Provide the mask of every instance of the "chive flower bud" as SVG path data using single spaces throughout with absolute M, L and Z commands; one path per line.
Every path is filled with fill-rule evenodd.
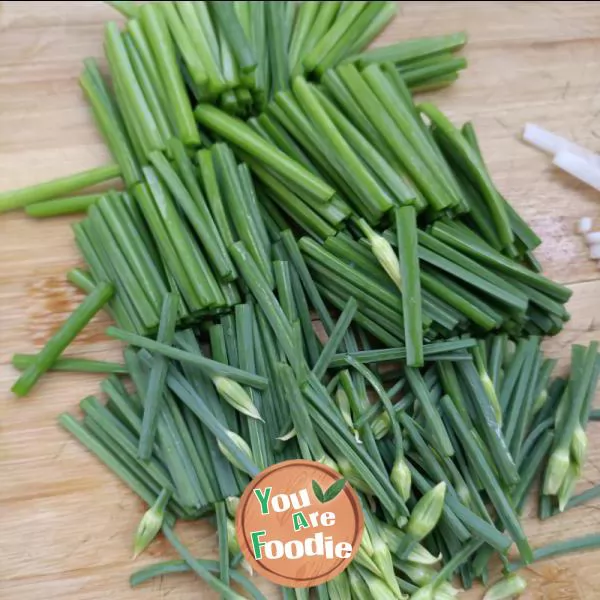
M 339 473 L 341 473 L 340 468 L 337 462 L 332 459 L 331 457 L 326 454 L 325 454 L 316 462 L 319 462 L 324 465 Z
M 538 396 L 535 401 L 533 407 L 533 416 L 537 415 L 546 403 L 548 399 L 548 393 L 546 389 L 543 389 Z
M 407 561 L 401 561 L 399 565 L 401 571 L 415 584 L 419 586 L 426 586 L 434 580 L 438 572 L 430 566 L 424 565 L 413 564 Z
M 337 389 L 335 396 L 336 402 L 341 413 L 343 419 L 354 436 L 357 443 L 361 443 L 360 436 L 354 425 L 351 413 L 349 398 L 341 385 Z
M 524 578 L 518 575 L 512 575 L 499 581 L 491 587 L 489 588 L 484 597 L 484 600 L 507 600 L 520 595 L 526 590 L 527 582 Z
M 574 430 L 570 448 L 571 454 L 576 464 L 581 467 L 584 464 L 587 452 L 588 440 L 587 434 L 579 423 Z
M 397 597 L 402 595 L 396 579 L 393 560 L 390 550 L 381 537 L 376 531 L 373 540 L 373 545 L 374 549 L 372 557 L 388 587 L 397 594 Z
M 354 560 L 356 564 L 362 566 L 370 572 L 376 574 L 379 578 L 381 575 L 379 568 L 370 556 L 369 556 L 361 544 L 355 556 Z
M 413 509 L 406 528 L 406 533 L 416 541 L 419 541 L 426 537 L 436 526 L 440 518 L 444 504 L 446 490 L 446 486 L 445 482 L 440 482 L 432 489 L 422 496 Z
M 151 543 L 161 529 L 165 515 L 165 509 L 172 493 L 169 490 L 163 489 L 154 503 L 144 514 L 139 524 L 134 537 L 133 559 L 137 558 Z
M 415 592 L 410 596 L 410 600 L 436 600 L 436 593 L 434 587 L 431 585 L 427 585 L 422 587 Z
M 405 460 L 403 454 L 399 452 L 397 456 L 391 471 L 390 478 L 392 484 L 398 492 L 402 499 L 406 501 L 410 496 L 412 480 L 411 473 Z
M 235 518 L 238 506 L 240 502 L 240 497 L 230 496 L 225 499 L 227 514 L 233 519 Z
M 342 457 L 337 460 L 340 472 L 351 486 L 355 489 L 369 495 L 374 493 L 351 463 L 344 457 Z
M 231 555 L 234 556 L 240 552 L 240 547 L 237 538 L 236 529 L 233 519 L 228 518 L 226 527 L 228 548 Z
M 370 597 L 375 598 L 378 600 L 395 600 L 407 598 L 408 597 L 401 593 L 391 590 L 384 580 L 370 572 L 364 571 L 363 576 L 369 589 Z
M 375 232 L 367 223 L 364 219 L 359 219 L 356 223 L 369 242 L 371 246 L 372 253 L 400 291 L 402 291 L 401 283 L 402 283 L 399 259 L 395 250 L 385 237 Z
M 363 528 L 363 533 L 360 545 L 371 558 L 374 552 L 374 548 L 371 537 L 366 527 Z
M 237 537 L 236 529 L 235 525 L 234 520 L 228 518 L 226 527 L 227 539 L 227 543 L 229 552 L 231 557 L 237 556 L 241 551 Z M 252 568 L 245 558 L 242 558 L 240 564 L 244 570 L 246 570 L 251 577 L 253 572 Z
M 243 438 L 232 431 L 228 430 L 227 434 L 240 452 L 246 455 L 250 461 L 253 461 L 252 453 L 250 448 Z M 246 471 L 245 467 L 240 462 L 235 455 L 233 455 L 225 445 L 219 440 L 217 440 L 218 447 L 222 453 L 233 466 L 244 472 Z
M 376 440 L 379 440 L 389 433 L 391 425 L 389 414 L 386 412 L 382 412 L 372 421 L 371 426 L 373 434 Z
M 448 581 L 443 581 L 439 586 L 436 591 L 436 600 L 443 600 L 443 598 L 453 598 L 457 596 L 460 592 L 465 591 L 455 587 Z
M 295 428 L 293 428 L 285 434 L 276 438 L 277 440 L 285 442 L 290 440 L 297 436 L 297 432 L 296 432 Z
M 571 463 L 558 491 L 558 501 L 559 511 L 562 512 L 572 495 L 581 473 L 581 469 L 579 465 L 575 463 Z
M 412 549 L 407 558 L 409 562 L 421 565 L 434 565 L 440 562 L 442 558 L 441 553 L 436 556 L 427 550 L 424 546 L 420 544 L 416 544 Z
M 327 583 L 327 590 L 331 600 L 346 600 L 352 596 L 351 592 L 350 583 L 347 573 L 343 571 L 336 577 L 328 582 Z
M 236 410 L 252 418 L 259 420 L 263 420 L 248 394 L 239 383 L 223 376 L 215 376 L 212 380 L 219 395 L 222 398 Z
M 502 410 L 497 395 L 495 387 L 487 371 L 483 370 L 479 372 L 479 374 L 482 384 L 488 398 L 496 419 L 498 425 L 502 425 L 503 416 L 502 415 Z
M 569 468 L 570 462 L 569 449 L 557 448 L 550 456 L 546 470 L 543 489 L 544 495 L 556 495 L 558 492 L 562 483 L 565 478 Z
M 349 579 L 349 583 L 352 591 L 351 597 L 362 598 L 370 598 L 370 592 L 368 587 L 366 583 L 356 568 L 351 567 L 346 570 Z

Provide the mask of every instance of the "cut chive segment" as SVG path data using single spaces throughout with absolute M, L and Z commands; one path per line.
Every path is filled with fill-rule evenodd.
M 196 118 L 202 125 L 211 129 L 282 175 L 316 198 L 326 202 L 334 195 L 335 191 L 321 179 L 317 177 L 269 143 L 256 133 L 245 123 L 212 106 L 205 104 L 200 104 L 195 112 Z
M 397 207 L 395 211 L 396 230 L 398 242 L 398 254 L 400 265 L 404 324 L 407 347 L 407 365 L 411 367 L 422 366 L 424 361 L 423 348 L 423 334 L 422 305 L 416 216 L 416 211 L 413 206 Z
M 127 366 L 118 363 L 89 359 L 72 357 L 59 357 L 52 365 L 49 370 L 56 371 L 113 374 L 128 374 Z M 18 370 L 23 371 L 36 361 L 37 354 L 13 354 L 11 361 L 12 365 Z
M 0 193 L 0 213 L 29 205 L 63 196 L 97 184 L 120 177 L 121 171 L 119 165 L 111 164 L 95 168 L 72 175 L 17 190 Z
M 11 389 L 16 395 L 21 397 L 27 395 L 45 372 L 50 369 L 56 360 L 80 332 L 111 298 L 114 292 L 114 288 L 110 283 L 100 282 L 67 319 L 36 356 L 35 360 L 29 365 L 13 385 Z

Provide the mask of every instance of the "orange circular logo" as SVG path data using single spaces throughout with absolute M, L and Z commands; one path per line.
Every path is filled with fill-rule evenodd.
M 241 550 L 252 568 L 271 581 L 283 586 L 301 588 L 319 585 L 334 578 L 348 566 L 358 550 L 362 537 L 364 523 L 360 502 L 355 492 L 336 471 L 320 463 L 303 460 L 292 460 L 275 464 L 262 472 L 246 487 L 236 513 L 236 531 Z

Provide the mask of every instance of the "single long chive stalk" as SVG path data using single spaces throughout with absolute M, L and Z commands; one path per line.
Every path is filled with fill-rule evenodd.
M 552 543 L 534 550 L 532 563 L 563 555 L 588 550 L 594 550 L 600 547 L 600 534 L 592 534 L 578 538 L 574 538 L 559 542 Z M 529 563 L 521 561 L 509 563 L 508 572 L 511 573 L 516 571 Z
M 165 356 L 159 354 L 153 358 L 153 362 L 150 372 L 147 390 L 144 399 L 144 412 L 138 452 L 140 459 L 145 460 L 149 459 L 151 455 L 158 423 L 158 418 L 161 407 L 161 401 L 163 396 L 168 367 L 168 362 Z M 173 342 L 178 311 L 178 300 L 175 294 L 170 293 L 165 295 L 162 306 L 157 338 L 158 342 L 169 345 Z
M 346 363 L 345 358 L 347 354 L 351 356 L 358 362 L 367 364 L 385 362 L 394 362 L 405 359 L 407 355 L 407 349 L 404 347 L 389 348 L 378 350 L 364 350 L 360 351 L 334 355 L 330 363 L 330 367 L 342 367 Z M 453 352 L 471 348 L 476 344 L 476 340 L 469 338 L 464 339 L 446 340 L 438 342 L 434 342 L 424 345 L 424 356 L 434 356 L 438 354 L 449 354 Z
M 267 142 L 242 121 L 230 116 L 216 108 L 206 104 L 200 104 L 195 112 L 196 118 L 202 125 L 216 132 L 230 142 L 239 147 L 283 176 L 296 184 L 307 193 L 324 202 L 328 201 L 335 193 L 331 187 L 300 164 L 288 157 L 274 146 Z
M 478 477 L 482 482 L 506 528 L 517 544 L 523 560 L 528 564 L 532 559 L 532 552 L 521 526 L 516 517 L 514 510 L 505 494 L 501 488 L 465 424 L 450 398 L 445 395 L 441 400 L 441 404 L 455 431 L 460 438 L 461 444 L 468 455 L 470 463 L 473 467 Z
M 97 184 L 120 177 L 121 171 L 119 165 L 112 164 L 95 168 L 75 174 L 16 190 L 0 193 L 0 213 L 63 196 Z
M 422 300 L 421 295 L 420 271 L 417 246 L 418 244 L 416 226 L 416 212 L 414 206 L 396 207 L 395 212 L 396 229 L 398 242 L 398 256 L 400 265 L 401 279 L 400 288 L 402 295 L 405 335 L 407 343 L 407 366 L 416 367 L 422 366 L 424 361 L 423 346 Z
M 156 577 L 162 577 L 169 574 L 186 573 L 193 570 L 185 560 L 173 560 L 158 563 L 145 567 L 137 571 L 130 576 L 129 583 L 133 588 L 147 581 Z M 265 597 L 251 581 L 237 571 L 232 569 L 230 572 L 231 579 L 249 594 L 255 600 L 266 600 Z M 199 565 L 203 566 L 209 573 L 220 574 L 220 565 L 219 561 L 200 559 L 195 559 Z
M 329 366 L 330 360 L 338 348 L 342 340 L 351 324 L 353 318 L 357 311 L 358 305 L 354 298 L 350 298 L 347 303 L 338 320 L 334 329 L 331 333 L 329 338 L 321 353 L 317 362 L 312 371 L 318 379 L 322 379 Z
M 217 578 L 199 561 L 198 561 L 182 543 L 176 535 L 171 526 L 164 524 L 162 530 L 167 539 L 180 556 L 184 559 L 191 569 L 226 600 L 243 600 L 244 597 L 236 593 L 227 585 Z
M 100 282 L 93 291 L 83 301 L 52 336 L 41 351 L 37 354 L 34 360 L 24 371 L 11 389 L 16 395 L 21 397 L 27 395 L 44 373 L 49 370 L 62 353 L 88 323 L 110 299 L 115 291 L 111 283 Z
M 126 366 L 118 363 L 74 357 L 62 357 L 55 360 L 49 370 L 56 371 L 113 374 L 128 374 Z M 11 361 L 13 366 L 18 370 L 23 371 L 35 362 L 37 358 L 37 354 L 13 354 Z
M 169 108 L 174 120 L 179 137 L 187 145 L 200 145 L 200 138 L 194 120 L 190 102 L 177 62 L 174 44 L 161 10 L 159 6 L 151 4 L 140 5 L 140 18 L 160 74 L 169 103 Z
M 454 51 L 458 50 L 466 44 L 467 40 L 467 34 L 462 32 L 452 34 L 434 37 L 425 37 L 402 41 L 389 45 L 368 50 L 358 55 L 348 58 L 348 62 L 356 62 L 361 66 L 365 66 L 372 63 L 377 63 L 390 62 L 399 64 L 408 63 L 416 59 L 439 54 L 443 52 Z
M 89 194 L 87 195 L 75 196 L 51 200 L 27 205 L 24 210 L 28 216 L 36 218 L 46 218 L 76 213 L 85 212 L 89 206 L 97 202 L 102 194 Z
M 143 336 L 131 333 L 115 327 L 110 326 L 106 331 L 108 336 L 122 341 L 131 345 L 146 349 L 151 352 L 157 352 L 175 360 L 198 366 L 202 370 L 210 376 L 219 376 L 228 377 L 244 385 L 248 385 L 260 389 L 264 389 L 268 382 L 266 378 L 226 365 L 217 362 L 200 355 L 177 348 L 172 347 Z
M 133 559 L 137 558 L 150 544 L 159 532 L 162 526 L 165 515 L 165 510 L 170 498 L 171 494 L 169 490 L 163 489 L 155 502 L 144 514 L 135 533 L 133 549 Z

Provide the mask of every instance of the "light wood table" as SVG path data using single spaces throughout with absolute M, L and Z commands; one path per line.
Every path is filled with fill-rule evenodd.
M 178 599 L 215 597 L 192 575 L 173 576 L 130 591 L 127 577 L 136 568 L 174 555 L 164 540 L 159 540 L 135 564 L 130 561 L 132 534 L 145 507 L 102 466 L 56 425 L 56 415 L 63 410 L 77 411 L 78 400 L 97 391 L 99 378 L 82 375 L 51 374 L 26 399 L 16 400 L 8 390 L 16 375 L 8 362 L 13 351 L 30 352 L 40 347 L 81 297 L 64 280 L 66 270 L 80 263 L 67 218 L 34 222 L 18 212 L 0 216 L 0 592 L 1 600 Z M 598 338 L 600 281 L 597 264 L 587 259 L 583 242 L 574 232 L 574 223 L 582 216 L 592 216 L 600 228 L 600 195 L 551 169 L 548 158 L 517 141 L 524 122 L 531 121 L 563 134 L 592 149 L 600 143 L 600 2 L 561 2 L 408 2 L 381 41 L 467 30 L 472 38 L 465 52 L 471 64 L 456 86 L 431 96 L 458 124 L 469 118 L 475 123 L 488 164 L 501 191 L 512 201 L 545 241 L 537 253 L 549 275 L 572 286 L 574 294 L 569 306 L 573 317 L 561 335 L 545 344 L 548 352 L 566 364 L 570 345 Z M 118 15 L 99 2 L 0 2 L 0 189 L 18 187 L 105 163 L 109 157 L 94 127 L 77 82 L 83 57 L 102 55 L 103 22 Z M 553 560 L 523 571 L 531 584 L 525 598 L 563 600 L 600 598 L 600 552 Z M 534 546 L 600 530 L 599 502 L 540 524 L 532 506 L 524 518 Z M 117 360 L 120 347 L 104 338 L 105 317 L 91 323 L 69 353 Z M 213 556 L 217 540 L 209 526 L 193 525 L 181 529 L 199 556 Z M 590 425 L 591 448 L 581 487 L 600 482 L 600 426 Z M 260 584 L 270 597 L 278 597 L 271 586 Z M 467 598 L 481 597 L 473 591 Z

